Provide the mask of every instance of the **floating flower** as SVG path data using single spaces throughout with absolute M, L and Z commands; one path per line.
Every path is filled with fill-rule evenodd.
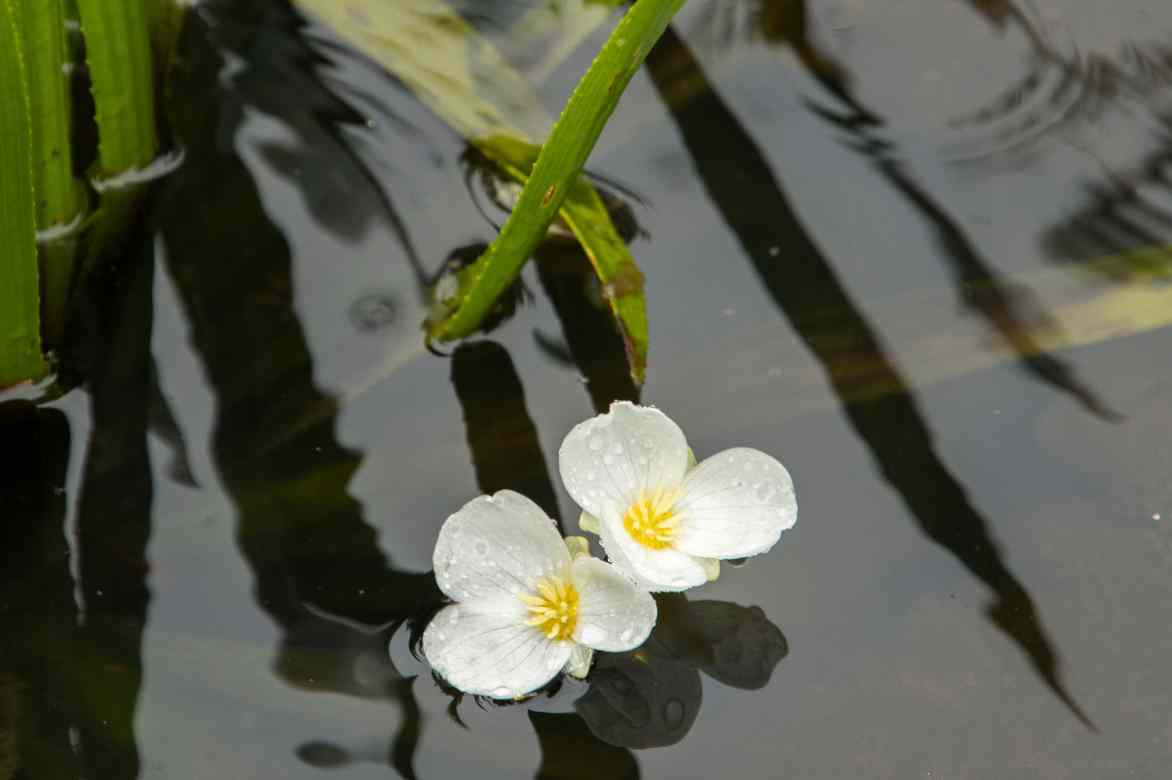
M 475 498 L 444 522 L 432 557 L 438 586 L 455 603 L 442 609 L 429 624 L 423 638 L 423 652 L 437 673 L 461 691 L 502 699 L 517 698 L 542 686 L 563 670 L 584 677 L 594 650 L 622 652 L 642 645 L 654 626 L 657 613 L 655 601 L 615 567 L 588 555 L 584 538 L 562 539 L 551 519 L 533 501 L 511 490 Z
M 728 449 L 696 465 L 680 428 L 660 410 L 617 401 L 608 412 L 579 424 L 566 436 L 559 453 L 561 476 L 571 496 L 584 509 L 582 528 L 597 531 L 610 561 L 633 576 L 641 586 L 654 591 L 681 591 L 713 579 L 719 573 L 719 559 L 738 559 L 766 552 L 777 542 L 782 531 L 795 524 L 797 509 L 791 476 L 775 458 L 751 448 Z

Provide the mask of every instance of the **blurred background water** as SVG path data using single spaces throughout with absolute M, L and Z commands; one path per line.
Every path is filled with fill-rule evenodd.
M 98 295 L 76 361 L 90 378 L 82 387 L 38 407 L 10 392 L 0 403 L 0 428 L 8 445 L 0 576 L 0 779 L 411 777 L 1163 777 L 1172 761 L 1172 305 L 1168 284 L 1172 219 L 1172 7 L 1157 2 L 1066 0 L 691 0 L 638 72 L 587 167 L 608 196 L 647 282 L 650 347 L 647 385 L 635 389 L 581 250 L 550 240 L 524 274 L 514 311 L 491 332 L 437 355 L 421 346 L 427 289 L 449 261 L 490 240 L 503 217 L 462 141 L 391 76 L 280 0 L 207 0 L 191 9 L 168 102 L 183 163 L 154 188 L 148 219 Z M 438 602 L 429 556 L 442 519 L 476 494 L 508 487 L 527 493 L 575 533 L 577 512 L 557 479 L 556 451 L 565 432 L 618 397 L 656 404 L 682 424 L 698 457 L 738 444 L 774 453 L 795 475 L 801 518 L 779 547 L 696 592 L 660 599 L 661 624 L 641 654 L 603 658 L 586 684 L 569 681 L 527 704 L 497 707 L 451 696 L 411 652 L 411 636 Z M 555 24 L 524 46 L 506 34 L 531 5 L 520 0 L 463 0 L 453 5 L 533 79 L 553 116 L 611 27 L 604 23 L 563 59 L 544 57 L 567 33 Z

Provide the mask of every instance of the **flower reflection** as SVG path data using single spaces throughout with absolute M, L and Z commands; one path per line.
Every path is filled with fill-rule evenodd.
M 717 577 L 720 559 L 738 559 L 763 553 L 774 547 L 782 531 L 794 526 L 797 509 L 791 477 L 782 464 L 767 454 L 748 448 L 728 449 L 693 466 L 684 434 L 674 422 L 657 409 L 616 401 L 609 412 L 577 425 L 564 440 L 559 455 L 561 475 L 568 491 L 585 512 L 585 530 L 597 530 L 610 561 L 633 576 L 640 585 L 651 591 L 682 591 Z
M 756 690 L 767 684 L 775 667 L 788 653 L 788 645 L 782 631 L 766 617 L 762 609 L 718 601 L 689 602 L 683 595 L 667 594 L 659 596 L 660 621 L 648 641 L 636 651 L 602 658 L 591 675 L 589 691 L 575 703 L 575 708 L 595 735 L 609 744 L 636 749 L 673 745 L 684 738 L 698 714 L 702 701 L 701 672 L 731 687 Z
M 423 638 L 423 652 L 436 672 L 450 684 L 465 692 L 501 699 L 519 698 L 546 684 L 564 669 L 575 676 L 585 676 L 593 650 L 620 652 L 636 648 L 646 639 L 656 621 L 656 602 L 616 568 L 587 554 L 584 539 L 563 540 L 551 519 L 535 503 L 518 493 L 504 489 L 492 496 L 479 496 L 449 518 L 441 529 L 434 553 L 435 576 L 440 589 L 456 603 L 443 608 L 429 623 Z

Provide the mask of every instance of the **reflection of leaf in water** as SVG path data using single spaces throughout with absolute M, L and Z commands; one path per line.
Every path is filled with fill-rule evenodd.
M 541 283 L 558 316 L 568 347 L 568 355 L 584 378 L 595 409 L 603 414 L 614 400 L 639 401 L 640 393 L 629 372 L 622 338 L 606 315 L 596 280 L 580 249 L 547 245 L 540 249 L 537 256 L 537 266 Z M 535 333 L 540 346 L 542 334 Z
M 708 87 L 684 105 L 666 100 L 712 202 L 735 235 L 781 314 L 792 324 L 822 367 L 851 426 L 871 454 L 885 481 L 899 494 L 924 535 L 951 553 L 994 593 L 997 601 L 985 611 L 990 620 L 1027 655 L 1039 677 L 1085 724 L 1092 725 L 1068 691 L 1062 676 L 1059 656 L 1038 615 L 1031 596 L 1009 568 L 986 523 L 960 483 L 937 453 L 931 432 L 905 378 L 887 354 L 879 336 L 857 308 L 836 273 L 809 236 L 756 143 L 716 93 Z M 669 28 L 647 61 L 651 81 L 662 95 L 671 95 L 676 77 L 691 83 L 707 83 L 703 71 L 682 40 Z M 827 311 L 839 313 L 833 331 L 822 330 Z M 859 384 L 883 391 L 866 396 L 858 392 Z
M 648 641 L 634 652 L 601 655 L 589 677 L 590 689 L 574 706 L 597 736 L 610 743 L 636 749 L 672 745 L 684 738 L 698 714 L 702 700 L 701 671 L 727 685 L 744 689 L 758 689 L 767 684 L 777 664 L 788 654 L 788 645 L 780 629 L 766 617 L 759 607 L 744 607 L 730 602 L 712 601 L 690 602 L 681 594 L 656 594 L 660 617 Z
M 695 40 L 698 48 L 720 54 L 740 50 L 747 44 L 758 42 L 771 46 L 787 46 L 811 76 L 839 100 L 851 107 L 858 121 L 870 125 L 881 123 L 881 119 L 867 111 L 855 101 L 851 87 L 852 77 L 843 64 L 827 50 L 814 29 L 806 0 L 731 0 L 724 2 L 712 2 L 702 5 L 688 31 L 688 40 Z M 694 82 L 692 88 L 703 88 L 703 82 Z M 683 98 L 683 94 L 675 93 L 671 99 Z
M 148 401 L 149 429 L 169 447 L 171 458 L 166 470 L 169 476 L 180 484 L 192 487 L 197 487 L 188 454 L 188 448 L 181 429 L 173 414 L 169 401 L 163 393 L 159 381 L 156 364 L 152 358 L 150 369 L 151 374 Z
M 536 775 L 537 780 L 593 780 L 598 777 L 618 780 L 637 780 L 640 775 L 635 757 L 627 750 L 599 741 L 577 714 L 560 714 L 530 711 L 528 715 L 540 743 L 542 755 L 542 763 Z
M 1172 115 L 1161 116 L 1163 128 L 1161 144 L 1128 171 L 1112 171 L 1110 185 L 1086 187 L 1090 201 L 1044 233 L 1042 245 L 1056 262 L 1103 277 L 1117 283 L 1165 282 L 1172 278 L 1172 212 L 1155 200 L 1167 200 L 1172 183 Z
M 461 344 L 452 355 L 451 378 L 463 412 L 467 438 L 480 491 L 490 495 L 504 489 L 514 490 L 532 499 L 551 517 L 560 517 L 556 496 L 536 429 L 527 410 L 522 385 L 507 351 L 491 340 Z
M 71 447 L 70 425 L 65 415 L 59 410 L 39 409 L 24 401 L 0 402 L 0 441 L 22 457 L 11 459 L 0 472 L 0 495 L 4 496 L 4 517 L 0 527 L 0 666 L 10 680 L 6 698 L 0 707 L 21 707 L 18 731 L 15 712 L 0 713 L 0 732 L 0 740 L 13 740 L 0 749 L 20 764 L 28 778 L 79 778 L 81 757 L 75 750 L 79 690 L 71 671 L 77 665 L 79 654 L 74 586 L 65 534 L 66 500 L 65 485 Z
M 22 765 L 19 749 L 18 734 L 18 726 L 21 720 L 21 706 L 20 695 L 22 686 L 16 678 L 0 672 L 0 778 L 15 778 Z
M 1035 21 L 1036 11 L 1011 0 L 968 0 L 969 5 L 1001 32 L 1015 27 L 1029 43 L 1032 59 L 1024 76 L 989 104 L 949 123 L 955 127 L 971 126 L 989 129 L 988 138 L 958 151 L 955 162 L 985 162 L 1028 154 L 1042 141 L 1083 126 L 1090 126 L 1110 111 L 1129 111 L 1133 105 L 1145 112 L 1153 96 L 1172 87 L 1172 49 L 1160 40 L 1146 43 L 1124 42 L 1115 52 L 1062 52 L 1046 37 L 1046 25 Z

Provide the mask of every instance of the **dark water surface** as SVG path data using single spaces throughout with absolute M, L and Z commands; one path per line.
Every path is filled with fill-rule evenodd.
M 691 1 L 633 81 L 589 165 L 630 208 L 633 253 L 646 275 L 651 340 L 648 384 L 636 391 L 579 251 L 550 242 L 526 271 L 521 305 L 496 330 L 437 357 L 421 346 L 426 289 L 451 255 L 490 240 L 499 221 L 457 136 L 385 73 L 276 1 L 199 3 L 184 34 L 168 117 L 187 156 L 153 191 L 149 219 L 100 289 L 75 358 L 85 385 L 37 408 L 14 397 L 0 404 L 0 429 L 8 448 L 0 570 L 0 779 L 353 777 L 1162 778 L 1172 766 L 1172 260 L 1172 5 L 1160 2 L 1071 0 Z M 571 681 L 525 705 L 501 707 L 452 698 L 411 653 L 411 638 L 438 602 L 429 556 L 443 518 L 478 493 L 509 487 L 529 494 L 575 533 L 577 514 L 557 475 L 556 450 L 568 429 L 617 397 L 655 403 L 682 425 L 698 457 L 738 444 L 775 453 L 795 475 L 800 521 L 776 549 L 695 592 L 660 599 L 660 625 L 640 655 L 604 656 L 586 684 Z M 604 25 L 541 85 L 553 114 L 607 32 Z M 498 34 L 527 4 L 465 0 L 455 4 L 488 35 Z

